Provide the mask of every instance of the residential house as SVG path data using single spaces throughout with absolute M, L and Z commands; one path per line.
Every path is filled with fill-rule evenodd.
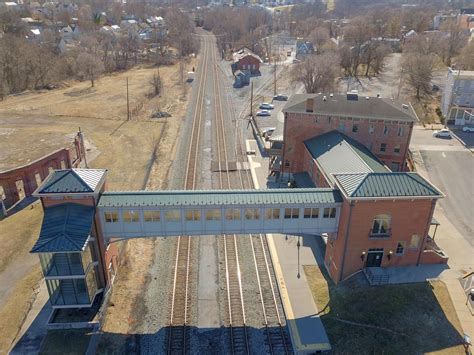
M 254 75 L 260 74 L 260 64 L 263 63 L 262 59 L 256 54 L 249 49 L 244 47 L 236 51 L 233 55 L 233 59 L 232 70 L 234 74 L 238 70 L 243 71 L 247 71 Z
M 448 68 L 445 91 L 444 92 L 441 101 L 441 111 L 448 124 L 463 125 L 467 124 L 470 125 L 474 123 L 470 114 L 474 112 L 474 71 L 465 71 Z
M 301 39 L 297 39 L 296 50 L 296 58 L 301 60 L 308 56 L 309 55 L 313 55 L 315 52 L 315 50 L 312 42 Z

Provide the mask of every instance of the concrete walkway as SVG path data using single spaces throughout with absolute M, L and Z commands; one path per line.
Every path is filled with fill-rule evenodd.
M 279 285 L 280 293 L 282 298 L 294 351 L 299 354 L 306 353 L 312 353 L 331 349 L 328 338 L 320 317 L 305 275 L 301 265 L 318 265 L 316 258 L 323 260 L 316 243 L 315 237 L 297 237 L 278 234 L 276 235 L 267 235 L 270 251 Z M 268 160 L 261 157 L 255 141 L 247 141 L 247 149 L 254 149 L 258 155 L 248 158 L 254 183 L 256 188 L 266 188 L 267 182 Z M 299 254 L 297 244 L 299 239 L 300 243 Z

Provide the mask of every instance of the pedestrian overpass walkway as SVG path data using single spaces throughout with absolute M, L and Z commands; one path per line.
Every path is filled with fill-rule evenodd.
M 263 233 L 304 234 L 337 233 L 342 198 L 338 190 L 322 188 L 308 188 L 303 189 L 239 190 L 146 191 L 128 192 L 105 192 L 101 194 L 97 207 L 102 231 L 105 238 L 128 238 L 152 236 L 238 234 Z

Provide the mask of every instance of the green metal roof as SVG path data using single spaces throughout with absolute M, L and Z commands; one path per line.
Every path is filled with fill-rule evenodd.
M 151 192 L 147 191 L 125 192 L 105 192 L 101 195 L 98 206 L 103 208 L 112 207 L 157 206 L 170 207 L 193 206 L 249 205 L 261 204 L 264 205 L 295 204 L 319 204 L 338 203 L 343 201 L 339 191 L 325 188 L 299 189 L 293 189 L 244 190 L 203 190 L 161 191 Z
M 107 171 L 103 169 L 66 169 L 64 170 L 56 170 L 51 173 L 40 186 L 37 191 L 38 194 L 61 193 L 93 193 Z
M 79 252 L 83 251 L 89 239 L 95 212 L 94 207 L 70 203 L 65 203 L 58 205 L 49 207 L 44 210 L 44 215 L 40 234 L 38 239 L 31 251 L 33 253 L 67 252 Z
M 334 177 L 339 185 L 347 196 L 355 198 L 380 197 L 432 197 L 436 198 L 443 197 L 443 194 L 439 191 L 430 183 L 418 174 L 410 172 L 401 172 L 399 173 L 391 172 L 385 173 L 369 173 L 335 174 Z
M 353 139 L 337 131 L 332 131 L 304 141 L 305 146 L 330 179 L 333 179 L 331 174 L 342 173 L 358 173 L 385 172 L 389 171 L 378 159 L 375 155 L 370 152 L 366 147 Z

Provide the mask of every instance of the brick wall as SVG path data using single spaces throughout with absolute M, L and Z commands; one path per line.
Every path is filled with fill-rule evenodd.
M 394 200 L 360 201 L 354 202 L 351 215 L 349 201 L 345 200 L 342 206 L 338 234 L 336 239 L 328 242 L 325 257 L 325 263 L 333 279 L 336 283 L 361 269 L 365 266 L 368 250 L 374 248 L 384 248 L 384 254 L 381 267 L 416 265 L 423 245 L 423 239 L 427 236 L 429 224 L 431 220 L 435 205 L 430 199 L 395 199 Z M 391 214 L 391 234 L 389 238 L 383 239 L 372 239 L 368 237 L 373 224 L 373 218 L 379 214 Z M 397 246 L 400 241 L 405 246 L 402 255 L 396 255 Z M 419 235 L 419 241 L 416 247 L 411 245 L 413 235 Z M 393 252 L 391 259 L 387 257 L 389 250 Z M 344 265 L 343 261 L 344 249 L 346 249 Z M 361 258 L 362 252 L 366 253 L 364 259 Z M 347 230 L 347 245 L 345 247 L 346 234 Z M 342 276 L 340 271 L 343 267 Z
M 51 153 L 26 165 L 5 171 L 0 173 L 0 194 L 3 189 L 5 207 L 9 208 L 23 198 L 30 196 L 42 181 L 49 175 L 50 169 L 61 169 L 79 167 L 85 160 L 85 152 L 82 133 L 79 132 L 74 139 L 70 146 Z
M 345 119 L 340 117 L 316 115 L 312 113 L 285 113 L 285 122 L 284 133 L 285 141 L 283 149 L 283 162 L 288 161 L 291 165 L 285 168 L 285 164 L 283 164 L 284 173 L 289 172 L 293 173 L 297 172 L 304 171 L 305 148 L 303 141 L 333 130 L 337 130 L 351 137 L 364 145 L 392 170 L 392 163 L 398 163 L 400 167 L 399 171 L 406 170 L 405 157 L 406 157 L 413 127 L 413 123 L 398 122 L 394 121 Z M 385 148 L 385 152 L 381 152 L 382 143 L 386 144 Z M 353 132 L 353 125 L 357 125 L 357 132 Z M 402 135 L 399 136 L 399 128 L 402 129 Z M 399 148 L 399 153 L 395 153 L 395 148 Z

